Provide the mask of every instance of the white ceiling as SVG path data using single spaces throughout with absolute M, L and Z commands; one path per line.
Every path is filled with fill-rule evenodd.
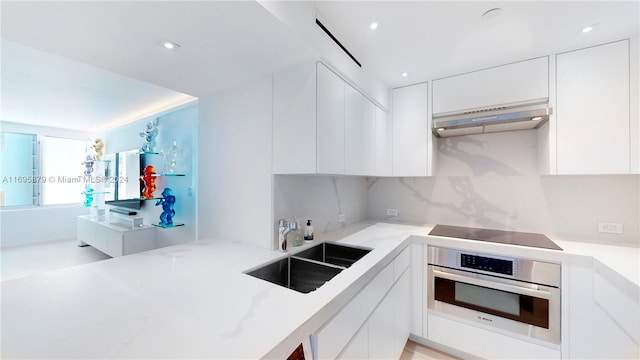
M 2 46 L 2 120 L 93 131 L 151 111 L 165 105 L 190 99 L 186 94 L 198 97 L 320 55 L 297 33 L 281 23 L 258 3 L 251 1 L 81 1 L 59 2 L 2 1 L 0 5 Z M 365 67 L 371 70 L 391 88 L 495 65 L 558 52 L 627 37 L 639 32 L 639 1 L 563 1 L 456 2 L 452 1 L 318 1 L 313 3 L 329 27 Z M 179 43 L 182 48 L 171 53 L 157 44 L 164 39 Z M 496 7 L 503 8 L 502 15 L 489 19 L 481 19 L 483 12 Z M 584 25 L 599 23 L 594 32 L 585 35 L 579 31 Z M 378 20 L 382 26 L 374 32 L 369 31 L 368 22 Z M 399 77 L 402 71 L 410 72 L 408 78 Z
M 2 108 L 1 119 L 7 121 L 77 130 L 88 132 L 97 131 L 110 125 L 121 124 L 147 116 L 194 100 L 194 97 L 121 75 L 2 39 L 1 43 L 2 55 Z
M 188 94 L 197 97 L 274 71 L 318 55 L 256 2 L 210 1 L 73 1 L 63 2 L 1 1 L 1 35 L 3 39 L 43 51 L 39 52 L 21 48 L 21 54 L 12 54 L 19 45 L 2 47 L 2 120 L 93 131 L 130 117 L 131 113 L 148 113 L 154 104 L 171 102 Z M 169 40 L 182 45 L 179 50 L 171 52 L 159 45 L 160 40 Z M 28 66 L 17 59 L 31 54 Z M 25 72 L 32 82 L 23 84 Z M 51 58 L 42 52 L 59 55 Z
M 502 64 L 579 48 L 628 37 L 640 31 L 640 1 L 630 1 L 431 1 L 315 1 L 316 7 L 330 25 L 334 33 L 364 66 L 369 66 L 388 86 L 395 87 L 430 80 Z M 501 14 L 492 18 L 483 19 L 482 14 L 493 8 L 502 8 Z M 584 26 L 597 23 L 595 30 L 587 34 L 580 32 Z M 374 32 L 367 25 L 374 20 L 380 22 L 380 27 Z M 399 75 L 405 71 L 410 75 L 404 79 Z

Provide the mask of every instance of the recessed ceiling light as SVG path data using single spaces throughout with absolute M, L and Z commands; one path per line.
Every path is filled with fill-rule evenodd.
M 541 116 L 534 116 L 536 117 L 532 117 L 531 120 L 534 121 L 539 121 L 543 119 Z
M 373 21 L 369 23 L 369 27 L 371 30 L 375 30 L 379 28 L 380 24 L 380 23 L 376 21 Z
M 403 77 L 407 77 L 408 76 L 408 72 L 402 72 L 401 75 Z
M 598 23 L 594 23 L 596 24 L 591 24 L 582 28 L 581 31 L 581 32 L 586 34 L 587 33 L 592 32 L 598 25 Z
M 490 19 L 495 17 L 501 14 L 503 10 L 500 8 L 495 8 L 488 10 L 482 14 L 481 18 L 484 19 Z
M 181 47 L 179 44 L 170 41 L 164 40 L 160 42 L 160 45 L 169 50 L 176 50 Z
M 443 128 L 438 128 L 437 131 L 440 132 L 446 130 Z

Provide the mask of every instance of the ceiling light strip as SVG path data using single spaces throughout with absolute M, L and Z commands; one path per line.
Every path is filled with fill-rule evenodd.
M 315 22 L 345 53 L 360 67 L 362 67 L 361 63 L 345 48 L 329 30 L 316 18 Z

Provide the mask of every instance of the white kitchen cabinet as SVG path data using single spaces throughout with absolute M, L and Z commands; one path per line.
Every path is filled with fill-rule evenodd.
M 117 257 L 149 250 L 156 248 L 156 231 L 155 227 L 147 225 L 133 229 L 111 223 L 107 220 L 99 221 L 90 216 L 79 216 L 77 220 L 77 239 L 79 245 L 89 245 L 106 254 L 112 257 Z
M 411 322 L 410 287 L 411 282 L 410 261 L 410 247 L 407 247 L 368 284 L 335 316 L 330 320 L 315 334 L 317 347 L 318 359 L 333 359 L 337 358 L 352 359 L 387 359 L 398 358 L 402 352 L 410 331 Z
M 333 318 L 317 332 L 318 355 L 320 359 L 335 359 L 343 350 L 360 327 L 366 320 L 380 301 L 386 294 L 393 284 L 393 265 L 389 264 L 370 282 Z
M 318 63 L 317 68 L 317 105 L 316 109 L 317 123 L 317 172 L 324 174 L 345 174 L 345 82 L 335 74 L 322 63 Z
M 410 333 L 412 310 L 411 312 L 410 292 L 411 294 L 410 284 L 411 276 L 410 271 L 404 271 L 387 295 L 380 303 L 369 319 L 369 359 L 399 359 L 402 353 Z
M 549 97 L 548 74 L 549 68 L 547 56 L 518 62 L 453 76 L 433 81 L 433 114 L 436 115 L 473 109 L 488 108 L 497 105 L 519 103 L 539 99 L 545 99 Z
M 375 111 L 375 176 L 393 176 L 393 158 L 392 154 L 393 150 L 393 125 L 391 119 L 389 118 L 384 110 L 376 106 Z
M 630 73 L 629 40 L 615 42 L 556 55 L 556 85 L 557 97 L 555 110 L 557 153 L 557 174 L 625 174 L 630 172 L 630 98 L 629 87 Z
M 593 280 L 593 322 L 594 350 L 598 358 L 635 359 L 640 359 L 640 304 L 639 299 L 627 295 L 604 277 L 595 268 Z
M 316 65 L 314 61 L 277 72 L 273 76 L 273 173 L 278 174 L 312 174 L 316 173 Z
M 425 278 L 425 264 L 423 258 L 423 245 L 420 243 L 411 243 L 411 263 L 410 267 L 411 275 L 411 302 L 412 312 L 410 333 L 424 338 L 423 329 L 423 320 L 425 305 L 425 297 L 426 293 L 422 290 L 425 288 L 424 276 Z
M 393 89 L 392 111 L 393 131 L 393 139 L 392 143 L 393 149 L 393 176 L 400 177 L 428 176 L 428 143 L 431 138 L 431 133 L 428 127 L 428 83 L 422 83 L 405 87 Z
M 394 328 L 393 359 L 399 359 L 411 332 L 413 313 L 411 305 L 411 272 L 408 270 L 403 273 L 392 289 L 392 294 L 393 298 L 395 319 Z
M 363 112 L 363 95 L 351 86 L 347 85 L 344 88 L 344 111 L 345 151 L 344 155 L 345 159 L 345 174 L 364 175 L 364 142 L 365 140 Z
M 491 331 L 481 328 L 476 325 L 471 325 L 434 314 L 428 314 L 427 327 L 428 340 L 480 358 L 495 359 L 561 359 L 561 354 L 560 350 L 553 349 Z
M 350 175 L 373 175 L 375 171 L 375 109 L 375 105 L 367 99 L 357 90 L 349 85 L 345 85 L 345 174 Z
M 273 74 L 273 173 L 278 174 L 322 174 L 375 175 L 376 170 L 377 142 L 377 127 L 376 118 L 378 110 L 377 106 L 336 74 L 321 62 L 303 64 Z M 389 147 L 387 154 L 392 153 Z
M 376 167 L 376 116 L 377 106 L 372 102 L 366 98 L 363 98 L 363 113 L 362 111 L 363 118 L 362 131 L 363 135 L 362 156 L 362 168 L 361 172 L 353 175 L 369 175 L 367 176 L 375 175 Z M 348 171 L 347 174 L 351 174 Z
M 369 341 L 368 324 L 366 321 L 351 340 L 351 341 L 339 356 L 338 359 L 345 360 L 360 360 L 369 358 Z
M 396 330 L 395 318 L 397 309 L 396 309 L 392 290 L 388 295 L 384 297 L 377 307 L 371 315 L 368 321 L 369 327 L 369 359 L 394 359 L 394 346 Z
M 563 357 L 573 359 L 584 359 L 591 358 L 595 351 L 593 341 L 593 330 L 594 326 L 593 317 L 593 263 L 592 258 L 577 258 L 570 264 L 563 264 L 562 270 L 563 274 L 563 285 L 561 291 L 562 302 L 561 315 L 562 317 L 561 336 L 563 347 Z

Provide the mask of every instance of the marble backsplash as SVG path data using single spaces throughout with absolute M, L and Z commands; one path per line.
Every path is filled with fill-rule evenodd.
M 387 220 L 420 224 L 442 224 L 543 233 L 578 241 L 614 243 L 640 246 L 640 175 L 538 176 L 537 131 L 523 131 L 455 137 L 438 140 L 436 177 L 396 178 L 377 178 L 373 177 L 274 175 L 274 227 L 277 232 L 277 219 L 298 216 L 301 220 L 312 219 L 317 234 L 338 228 L 337 214 L 345 212 L 348 224 L 364 220 Z M 597 222 L 615 222 L 624 224 L 624 234 L 604 234 L 597 231 Z M 390 218 L 386 214 L 386 208 L 398 208 L 399 216 Z
M 640 177 L 635 175 L 577 176 L 539 176 L 537 168 L 537 131 L 519 131 L 505 133 L 487 134 L 439 139 L 436 158 L 438 176 L 426 178 L 368 178 L 368 217 L 372 219 L 386 219 L 416 223 L 443 224 L 546 233 L 582 241 L 589 241 L 640 244 Z M 624 234 L 604 234 L 597 231 L 597 222 L 615 222 L 624 224 Z M 389 218 L 386 214 L 386 208 L 397 208 L 400 216 Z
M 303 229 L 307 219 L 311 219 L 316 234 L 320 234 L 337 229 L 345 225 L 354 223 L 367 219 L 367 179 L 363 177 L 308 175 L 274 175 L 274 239 L 277 239 L 277 225 L 278 219 L 285 219 L 295 216 L 299 218 Z M 347 221 L 343 224 L 338 223 L 338 213 L 344 213 Z

